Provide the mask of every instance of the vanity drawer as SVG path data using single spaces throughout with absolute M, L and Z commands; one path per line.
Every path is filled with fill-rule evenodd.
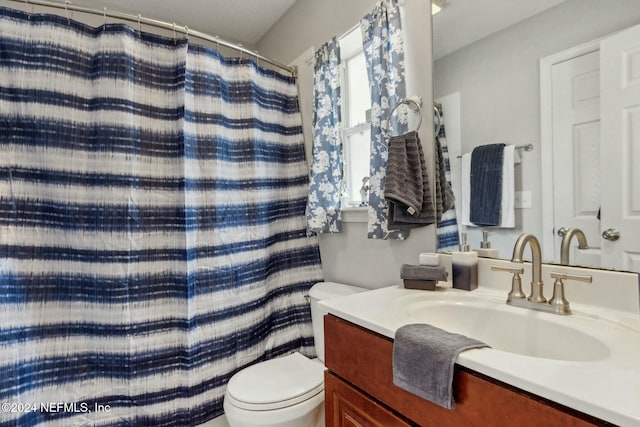
M 604 426 L 610 424 L 554 403 L 456 365 L 454 380 L 454 395 L 457 407 L 453 410 L 445 409 L 394 385 L 392 381 L 392 356 L 393 340 L 328 314 L 325 318 L 325 364 L 329 371 L 410 420 L 422 426 L 556 426 Z

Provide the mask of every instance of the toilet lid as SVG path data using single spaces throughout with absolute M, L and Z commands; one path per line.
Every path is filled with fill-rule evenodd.
M 297 352 L 290 355 L 270 360 L 253 365 L 238 372 L 230 380 L 227 387 L 227 395 L 231 397 L 236 405 L 248 409 L 262 410 L 271 409 L 277 409 L 293 405 L 310 398 L 321 392 L 323 388 L 324 365 L 316 359 L 312 360 Z

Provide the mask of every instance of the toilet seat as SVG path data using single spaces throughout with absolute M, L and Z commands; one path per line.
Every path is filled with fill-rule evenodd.
M 275 410 L 295 405 L 311 398 L 323 392 L 324 365 L 316 359 L 310 359 L 297 352 L 292 354 L 256 364 L 242 370 L 234 375 L 229 382 L 227 388 L 227 396 L 229 403 L 238 408 L 255 411 Z

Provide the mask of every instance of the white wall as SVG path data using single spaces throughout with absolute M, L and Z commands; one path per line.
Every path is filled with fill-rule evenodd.
M 462 152 L 469 152 L 476 145 L 498 142 L 535 145 L 534 151 L 523 153 L 522 165 L 516 166 L 516 190 L 531 190 L 533 209 L 516 209 L 516 229 L 491 232 L 492 247 L 499 248 L 501 257 L 510 257 L 513 245 L 518 235 L 525 231 L 540 235 L 542 229 L 541 214 L 541 176 L 552 172 L 541 170 L 540 128 L 539 59 L 582 43 L 633 25 L 640 23 L 640 2 L 636 0 L 570 0 L 560 5 L 440 59 L 434 63 L 434 83 L 435 99 L 459 91 L 461 99 L 461 130 Z M 469 233 L 471 247 L 479 247 L 482 233 L 478 230 Z
M 398 283 L 400 268 L 403 263 L 418 263 L 418 253 L 435 250 L 435 228 L 432 226 L 414 230 L 406 241 L 380 241 L 368 239 L 366 223 L 350 223 L 344 223 L 343 234 L 320 235 L 320 246 L 325 280 L 347 283 L 372 288 Z M 376 0 L 298 0 L 279 21 L 258 43 L 257 47 L 261 54 L 278 59 L 285 63 L 301 63 L 300 56 L 310 47 L 316 48 L 335 35 L 341 35 L 356 25 L 375 5 Z M 407 95 L 421 95 L 426 107 L 420 134 L 427 157 L 427 164 L 432 164 L 433 158 L 431 127 L 432 116 L 430 108 L 432 97 L 431 60 L 431 30 L 430 7 L 428 0 L 404 0 L 403 26 L 405 30 L 407 81 Z M 312 73 L 312 65 L 300 68 L 301 110 L 309 115 L 312 89 L 309 73 Z M 303 120 L 308 153 L 311 140 L 311 117 L 304 116 Z

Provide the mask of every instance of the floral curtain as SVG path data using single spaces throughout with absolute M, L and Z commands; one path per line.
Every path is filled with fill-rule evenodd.
M 384 191 L 388 153 L 389 128 L 395 133 L 406 131 L 406 124 L 388 124 L 388 116 L 394 105 L 406 96 L 404 60 L 404 50 L 399 8 L 396 0 L 381 0 L 371 12 L 360 21 L 372 99 L 371 122 L 371 144 L 368 237 L 375 239 L 405 239 L 409 231 L 388 230 L 388 204 L 384 198 Z
M 313 136 L 313 156 L 310 177 L 310 188 L 306 214 L 307 218 L 307 233 L 333 233 L 341 231 L 341 203 L 340 198 L 343 179 L 343 155 L 341 135 L 340 80 L 340 51 L 338 39 L 334 37 L 328 42 L 322 45 L 315 55 L 314 79 Z

